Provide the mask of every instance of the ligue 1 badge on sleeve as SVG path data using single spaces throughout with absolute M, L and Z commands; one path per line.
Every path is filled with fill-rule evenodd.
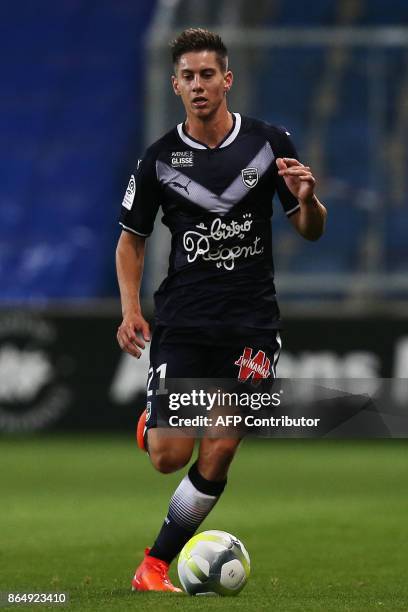
M 258 182 L 259 178 L 258 169 L 253 167 L 249 167 L 241 170 L 242 178 L 244 185 L 248 187 L 248 188 L 252 188 L 255 187 Z
M 123 206 L 129 210 L 131 210 L 133 203 L 136 191 L 136 185 L 135 176 L 132 174 L 127 188 L 125 194 L 122 204 L 122 206 Z

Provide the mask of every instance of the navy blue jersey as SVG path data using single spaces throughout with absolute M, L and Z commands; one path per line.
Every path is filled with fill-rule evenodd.
M 143 236 L 150 236 L 159 207 L 163 212 L 163 222 L 171 232 L 171 250 L 168 275 L 155 294 L 155 316 L 157 324 L 179 328 L 187 327 L 272 330 L 280 327 L 280 316 L 275 294 L 271 223 L 273 197 L 276 192 L 288 217 L 299 209 L 299 204 L 277 172 L 276 157 L 299 157 L 287 133 L 284 129 L 234 113 L 234 126 L 217 148 L 210 148 L 188 135 L 181 123 L 149 148 L 131 179 L 123 201 L 120 223 L 125 230 Z

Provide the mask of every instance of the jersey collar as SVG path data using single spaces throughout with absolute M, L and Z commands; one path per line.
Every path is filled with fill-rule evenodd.
M 222 142 L 216 147 L 216 149 L 225 147 L 232 143 L 236 138 L 240 130 L 241 126 L 241 115 L 238 113 L 232 113 L 234 118 L 234 124 L 230 132 L 226 136 Z M 191 148 L 205 150 L 211 148 L 194 139 L 185 132 L 184 127 L 184 123 L 177 124 L 177 129 L 179 136 L 183 142 L 190 146 Z

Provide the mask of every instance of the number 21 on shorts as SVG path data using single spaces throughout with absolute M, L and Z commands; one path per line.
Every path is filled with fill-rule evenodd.
M 165 386 L 165 381 L 167 365 L 167 362 L 162 364 L 156 368 L 156 372 L 159 376 L 159 385 L 155 392 L 156 395 L 161 395 L 169 393 Z M 147 393 L 147 397 L 153 395 L 153 391 L 150 386 L 154 377 L 155 371 L 153 367 L 150 367 L 148 372 Z

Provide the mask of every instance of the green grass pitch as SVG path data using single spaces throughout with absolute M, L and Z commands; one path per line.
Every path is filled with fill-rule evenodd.
M 313 441 L 309 440 L 245 441 L 233 465 L 225 494 L 201 529 L 220 529 L 230 531 L 243 540 L 251 557 L 251 576 L 247 586 L 237 598 L 195 598 L 182 595 L 132 594 L 129 589 L 133 570 L 140 560 L 145 546 L 150 545 L 165 515 L 169 498 L 184 472 L 168 476 L 157 474 L 129 437 L 42 437 L 1 441 L 0 540 L 0 591 L 69 592 L 70 604 L 59 609 L 70 611 L 190 611 L 259 610 L 312 612 L 388 610 L 394 612 L 408 609 L 408 539 L 407 444 L 403 441 Z M 43 606 L 26 606 L 18 609 L 47 609 Z M 171 575 L 177 581 L 174 566 Z

